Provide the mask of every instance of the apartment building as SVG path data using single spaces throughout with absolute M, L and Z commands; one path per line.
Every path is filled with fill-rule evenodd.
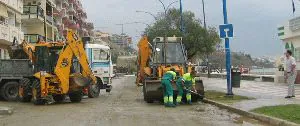
M 119 34 L 113 34 L 110 38 L 112 42 L 119 46 L 120 47 L 127 47 L 131 44 L 132 40 L 132 38 L 125 34 L 117 35 Z
M 22 24 L 23 22 L 22 28 L 25 34 L 25 40 L 31 42 L 36 42 L 40 39 L 51 41 L 57 41 L 64 40 L 64 35 L 66 35 L 67 29 L 71 29 L 77 33 L 81 37 L 85 36 L 89 36 L 93 34 L 92 29 L 93 31 L 93 23 L 86 22 L 87 16 L 86 12 L 83 10 L 82 5 L 80 0 L 24 0 L 24 13 L 22 16 Z
M 93 34 L 94 24 L 86 21 L 87 17 L 87 13 L 84 10 L 81 3 L 81 0 L 56 0 L 56 8 L 54 11 L 54 16 L 58 23 L 57 25 L 59 33 L 62 34 L 66 34 L 66 30 L 69 29 L 71 29 L 76 32 L 80 37 L 87 36 L 93 36 L 94 32 Z
M 9 46 L 13 44 L 15 42 L 16 44 L 20 43 L 23 38 L 23 33 L 21 30 L 21 15 L 23 11 L 23 0 L 0 0 L 0 59 L 8 59 L 9 57 L 7 49 L 7 46 Z

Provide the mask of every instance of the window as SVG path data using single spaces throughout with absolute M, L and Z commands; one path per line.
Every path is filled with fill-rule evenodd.
M 100 49 L 93 49 L 93 60 L 98 61 L 109 60 L 109 53 L 107 51 Z
M 156 49 L 154 60 L 155 63 L 164 63 L 164 56 L 166 60 L 166 63 L 183 63 L 185 62 L 184 55 L 185 57 L 182 47 L 183 46 L 179 43 L 166 43 L 168 44 L 161 43 L 157 43 L 155 50 Z M 163 47 L 166 46 L 165 48 Z

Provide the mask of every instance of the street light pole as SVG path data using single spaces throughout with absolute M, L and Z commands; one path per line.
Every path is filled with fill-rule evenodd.
M 151 15 L 155 20 L 156 22 L 158 19 L 153 13 L 145 11 L 141 11 L 137 10 L 136 12 L 138 13 L 142 13 L 140 12 L 145 13 Z
M 206 33 L 208 33 L 207 30 L 206 20 L 205 5 L 204 0 L 202 0 L 202 5 L 203 19 L 204 27 L 205 31 L 205 36 L 204 37 L 206 41 L 207 39 L 206 40 L 207 34 Z M 210 71 L 211 73 L 210 69 L 209 58 L 208 50 L 208 46 L 206 43 L 206 47 L 207 55 L 206 53 L 207 65 L 207 69 L 208 75 L 207 73 L 209 79 L 210 77 Z
M 231 96 L 233 95 L 231 81 L 231 59 L 230 55 L 231 57 L 230 50 L 229 39 L 227 36 L 225 39 L 225 44 L 226 58 L 226 62 L 227 78 L 227 94 L 225 95 Z M 223 0 L 223 12 L 224 20 L 224 24 L 228 24 L 227 11 L 227 5 L 226 0 Z
M 207 30 L 206 19 L 205 6 L 204 0 L 202 0 L 202 4 L 203 14 L 203 18 L 204 26 L 205 30 Z
M 182 29 L 180 29 L 183 34 L 184 30 L 183 19 L 183 11 L 182 0 L 180 0 L 180 10 L 181 20 L 180 18 L 181 22 L 180 20 L 181 28 Z

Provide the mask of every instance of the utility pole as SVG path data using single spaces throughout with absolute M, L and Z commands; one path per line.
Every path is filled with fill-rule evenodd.
M 230 51 L 229 38 L 227 37 L 225 37 L 225 46 L 226 58 L 226 62 L 227 78 L 227 94 L 225 95 L 230 96 L 234 95 L 233 94 L 232 90 L 231 77 L 231 56 Z M 227 5 L 226 0 L 223 0 L 223 9 L 224 23 L 225 25 L 228 24 L 227 13 Z
M 184 29 L 183 16 L 183 11 L 182 0 L 180 0 L 180 15 L 181 17 L 180 21 L 181 29 L 180 29 L 182 33 L 184 33 Z
M 204 40 L 206 40 L 204 41 L 208 40 L 206 39 L 208 34 L 207 35 L 208 32 L 206 23 L 206 19 L 205 6 L 204 0 L 202 0 L 202 5 L 203 19 L 204 26 L 205 32 Z M 210 69 L 209 58 L 208 49 L 208 45 L 206 41 L 206 51 L 207 66 L 208 78 L 210 78 Z

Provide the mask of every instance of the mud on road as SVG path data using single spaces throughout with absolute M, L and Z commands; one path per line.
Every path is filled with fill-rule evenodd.
M 68 102 L 59 104 L 40 106 L 36 106 L 30 103 L 6 102 L 0 102 L 0 106 L 5 106 L 14 107 L 15 113 L 9 116 L 0 116 L 0 126 L 41 126 L 39 125 L 48 126 L 156 126 L 160 125 L 169 126 L 219 126 L 262 125 L 262 124 L 256 121 L 241 117 L 237 115 L 207 104 L 200 103 L 195 103 L 192 106 L 186 105 L 179 106 L 175 108 L 166 108 L 162 105 L 158 103 L 148 104 L 143 101 L 142 89 L 134 85 L 135 78 L 134 77 L 125 77 L 113 80 L 113 91 L 109 94 L 102 91 L 99 98 L 91 99 L 86 98 L 80 103 L 76 103 L 76 104 Z

